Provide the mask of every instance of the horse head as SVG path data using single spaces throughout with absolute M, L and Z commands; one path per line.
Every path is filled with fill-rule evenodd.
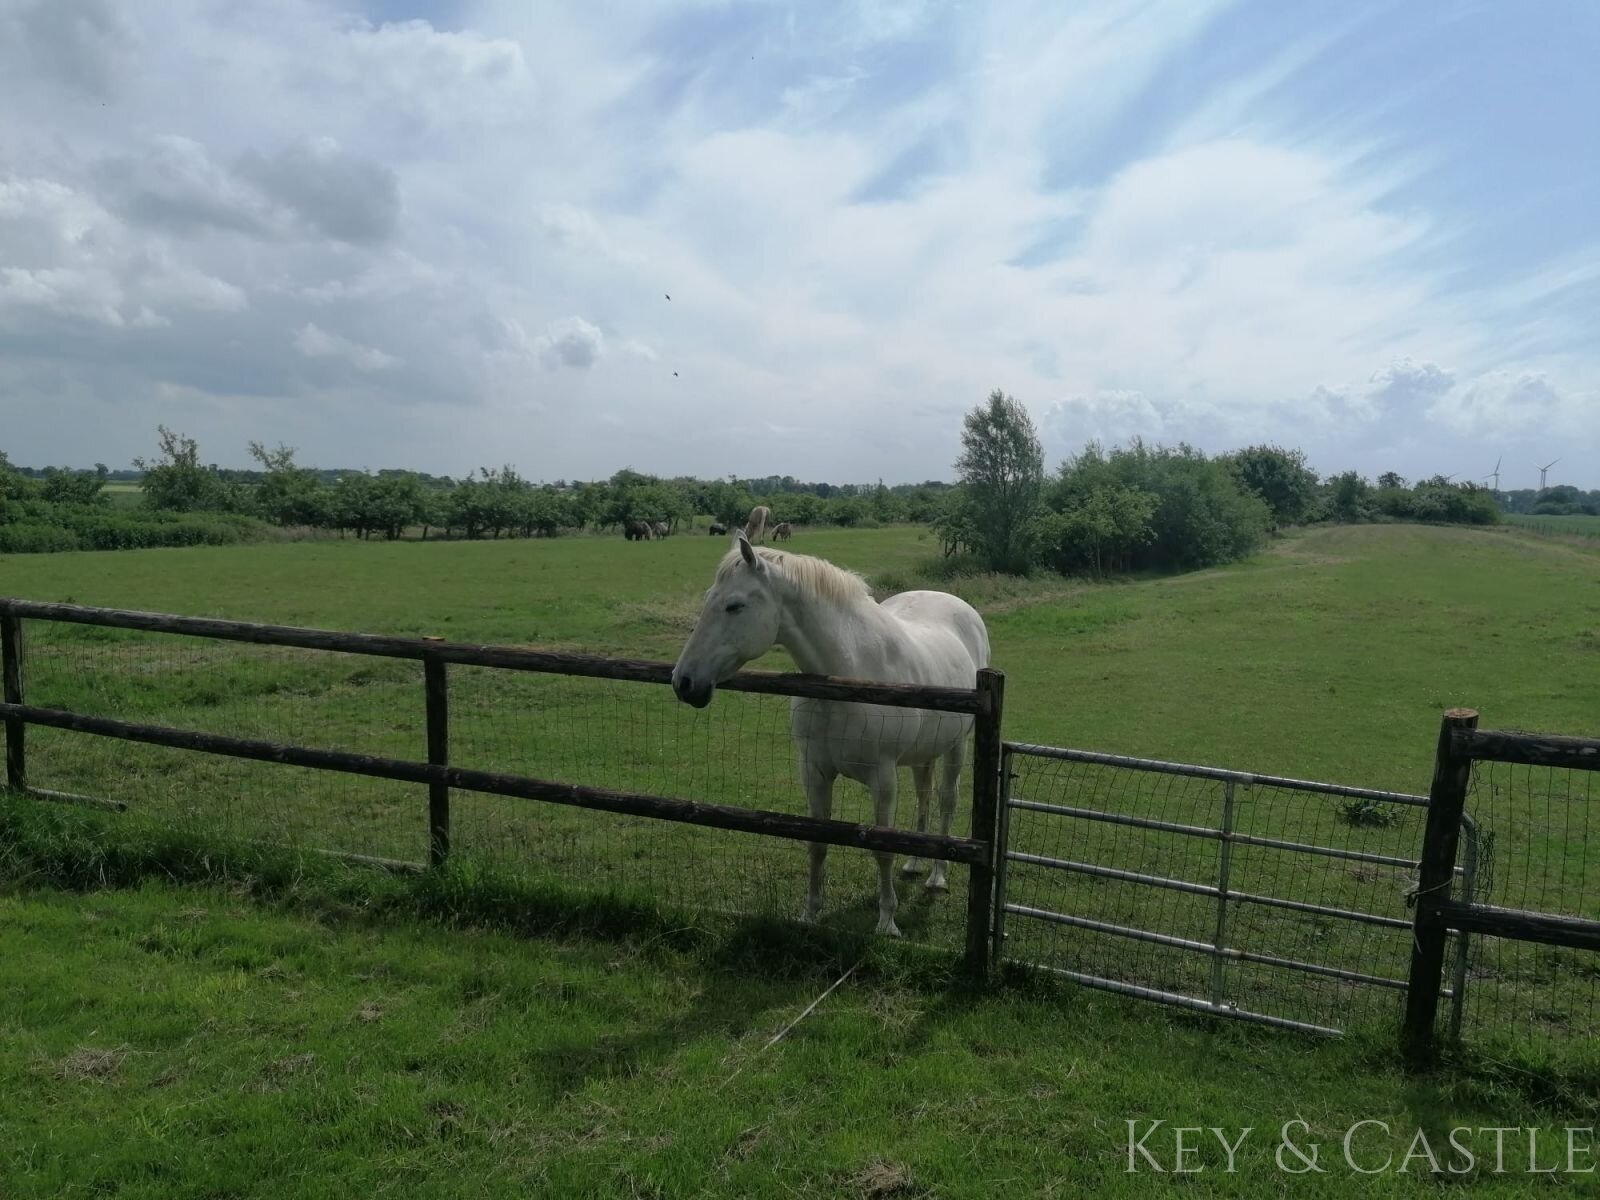
M 735 541 L 740 555 L 723 565 L 707 594 L 694 628 L 672 671 L 672 686 L 679 700 L 702 709 L 710 703 L 715 687 L 733 675 L 740 667 L 767 652 L 777 642 L 782 608 L 769 566 L 740 530 Z

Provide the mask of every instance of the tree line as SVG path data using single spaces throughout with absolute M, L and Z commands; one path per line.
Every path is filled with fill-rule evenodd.
M 782 475 L 756 480 L 703 480 L 686 476 L 666 479 L 625 468 L 604 481 L 535 483 L 509 465 L 482 468 L 462 480 L 405 470 L 331 472 L 298 464 L 294 448 L 251 442 L 248 449 L 256 470 L 225 470 L 203 462 L 196 439 L 160 425 L 156 455 L 133 460 L 141 490 L 131 508 L 114 509 L 104 487 L 115 476 L 98 463 L 95 471 L 56 469 L 27 473 L 0 461 L 0 551 L 99 549 L 226 542 L 273 536 L 273 528 L 319 530 L 365 539 L 440 536 L 465 538 L 552 537 L 584 531 L 607 532 L 634 520 L 663 524 L 676 533 L 700 516 L 729 525 L 742 524 L 756 504 L 768 506 L 776 522 L 847 527 L 933 520 L 950 485 L 935 481 L 912 485 L 810 484 Z
M 1500 520 L 1500 507 L 1488 488 L 1437 477 L 1411 484 L 1393 472 L 1383 474 L 1374 485 L 1354 470 L 1320 479 L 1299 450 L 1263 444 L 1212 457 L 1188 445 L 1154 446 L 1136 438 L 1129 446 L 1107 449 L 1094 442 L 1047 474 L 1042 446 L 1025 407 L 998 389 L 964 418 L 958 483 L 936 523 L 946 558 L 984 570 L 1020 574 L 1043 567 L 1069 574 L 1105 575 L 1125 571 L 1194 569 L 1240 559 L 1256 551 L 1277 528 L 1314 523 L 1392 520 L 1490 524 Z
M 225 470 L 203 463 L 196 439 L 160 426 L 157 455 L 133 460 L 142 489 L 133 507 L 113 509 L 104 488 L 119 473 L 47 469 L 30 477 L 0 457 L 0 552 L 208 544 L 281 536 L 274 529 L 320 530 L 355 537 L 554 537 L 583 531 L 608 532 L 638 520 L 680 531 L 699 517 L 735 527 L 760 503 L 770 508 L 773 521 L 845 527 L 912 522 L 930 524 L 939 534 L 947 572 L 968 569 L 1023 573 L 1038 569 L 1099 576 L 1128 571 L 1194 569 L 1246 557 L 1282 527 L 1314 523 L 1401 520 L 1491 525 L 1502 509 L 1490 489 L 1437 477 L 1411 483 L 1391 471 L 1371 482 L 1354 470 L 1323 478 L 1309 467 L 1301 450 L 1262 444 L 1211 457 L 1188 445 L 1087 445 L 1048 474 L 1037 432 L 1022 404 L 998 389 L 964 418 L 957 484 L 929 481 L 913 485 L 805 483 L 787 475 L 751 480 L 653 476 L 624 468 L 604 481 L 535 483 L 510 466 L 485 467 L 461 479 L 404 470 L 336 471 L 300 466 L 294 448 L 250 442 L 251 471 Z M 1527 510 L 1554 515 L 1583 510 L 1600 496 L 1559 485 L 1537 494 Z

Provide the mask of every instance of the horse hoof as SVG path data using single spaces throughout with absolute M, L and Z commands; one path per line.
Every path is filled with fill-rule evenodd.
M 907 859 L 900 869 L 903 876 L 911 876 L 919 874 L 923 871 L 924 865 L 921 860 L 915 859 Z
M 902 936 L 901 932 L 896 924 L 891 920 L 887 922 L 880 921 L 876 931 L 879 935 L 897 938 Z

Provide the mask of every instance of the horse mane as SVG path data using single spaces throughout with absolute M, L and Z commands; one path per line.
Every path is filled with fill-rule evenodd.
M 752 549 L 779 576 L 801 591 L 819 599 L 842 605 L 872 597 L 870 587 L 862 576 L 820 558 L 783 552 L 762 546 Z M 720 561 L 715 582 L 724 582 L 743 562 L 741 552 L 736 546 Z

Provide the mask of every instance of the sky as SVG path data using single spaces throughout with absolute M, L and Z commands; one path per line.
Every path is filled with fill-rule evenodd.
M 1053 466 L 1088 443 L 1186 442 L 1213 453 L 1262 442 L 1301 448 L 1315 470 L 1486 479 L 1498 461 L 1505 490 L 1549 480 L 1600 487 L 1600 139 L 1600 5 L 1143 0 L 1013 3 L 421 0 L 0 0 L 0 447 L 18 464 L 122 465 L 155 451 L 158 422 L 198 438 L 203 460 L 242 467 L 250 440 L 294 446 L 303 465 L 409 468 L 456 475 L 509 462 L 534 479 L 605 477 L 622 467 L 663 474 L 900 482 L 953 477 L 962 415 L 999 387 L 1027 405 Z

